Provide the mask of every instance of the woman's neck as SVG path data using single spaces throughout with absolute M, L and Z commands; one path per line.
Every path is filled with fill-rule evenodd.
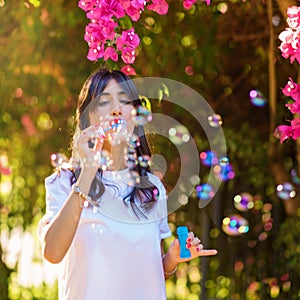
M 111 167 L 108 168 L 108 170 L 113 170 L 117 171 L 125 169 L 127 167 L 125 163 L 125 150 L 126 144 L 124 143 L 119 143 L 121 144 L 114 145 L 109 148 L 111 149 L 103 149 L 109 152 L 111 156 L 113 162 Z

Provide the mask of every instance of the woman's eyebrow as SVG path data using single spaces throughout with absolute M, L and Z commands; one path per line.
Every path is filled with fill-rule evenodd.
M 99 94 L 99 98 L 100 97 L 104 95 L 105 96 L 109 96 L 112 94 L 108 92 L 103 92 Z M 119 93 L 118 91 L 118 95 L 126 95 L 128 94 L 124 91 L 120 91 Z

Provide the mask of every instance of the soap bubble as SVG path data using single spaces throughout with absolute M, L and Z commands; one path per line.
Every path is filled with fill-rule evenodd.
M 197 186 L 196 187 L 196 191 L 197 195 L 200 200 L 205 200 L 203 201 L 211 200 L 214 196 L 215 194 L 212 186 L 208 184 L 204 183 L 205 184 L 201 184 Z
M 222 117 L 218 114 L 213 114 L 215 115 L 210 115 L 208 118 L 209 125 L 212 127 L 218 127 L 222 125 L 223 121 L 222 122 Z
M 227 181 L 232 179 L 235 177 L 235 173 L 231 164 L 228 164 L 224 166 L 218 165 L 214 166 L 213 170 L 216 178 L 222 181 Z
M 172 142 L 176 145 L 180 145 L 189 141 L 190 139 L 190 135 L 188 131 L 185 126 L 181 125 L 177 125 L 175 126 L 170 128 L 169 131 L 169 137 L 171 141 Z
M 68 164 L 68 159 L 64 154 L 60 153 L 55 153 L 51 155 L 51 165 L 56 168 L 64 168 L 68 167 L 69 163 Z
M 244 192 L 246 193 L 237 194 L 234 198 L 234 204 L 235 208 L 239 210 L 240 211 L 246 211 L 254 207 L 254 204 L 253 197 L 250 193 Z
M 216 153 L 212 151 L 208 150 L 200 153 L 200 159 L 202 164 L 206 166 L 209 166 L 216 165 L 218 162 L 219 161 Z
M 274 15 L 272 18 L 272 24 L 277 27 L 278 26 L 280 25 L 281 17 L 278 15 Z
M 247 220 L 245 218 L 238 214 L 235 214 L 228 217 L 225 217 L 222 222 L 222 228 L 225 233 L 231 236 L 236 236 L 241 235 L 248 232 L 249 230 L 249 224 Z
M 264 96 L 260 91 L 256 90 L 251 90 L 249 94 L 250 98 L 250 102 L 255 106 L 259 107 L 263 107 L 265 106 L 267 102 Z
M 287 200 L 296 196 L 296 193 L 294 187 L 291 183 L 284 183 L 277 185 L 276 189 L 278 197 L 283 200 Z
M 151 111 L 149 111 L 146 107 L 142 106 L 138 106 L 136 109 L 132 110 L 132 116 L 133 114 L 132 121 L 133 121 L 135 125 L 142 126 L 143 126 L 148 123 L 152 121 L 152 115 Z

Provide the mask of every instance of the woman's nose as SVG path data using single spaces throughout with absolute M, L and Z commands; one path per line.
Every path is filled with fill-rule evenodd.
M 121 109 L 120 105 L 117 105 L 113 107 L 111 115 L 114 116 L 118 116 L 122 115 Z

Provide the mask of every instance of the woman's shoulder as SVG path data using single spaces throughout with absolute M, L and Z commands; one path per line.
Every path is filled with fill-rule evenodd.
M 60 168 L 58 169 L 56 169 L 52 174 L 45 178 L 45 181 L 46 185 L 51 185 L 58 182 L 60 183 L 67 182 L 71 182 L 71 180 L 74 175 L 73 171 L 69 170 L 71 169 Z

